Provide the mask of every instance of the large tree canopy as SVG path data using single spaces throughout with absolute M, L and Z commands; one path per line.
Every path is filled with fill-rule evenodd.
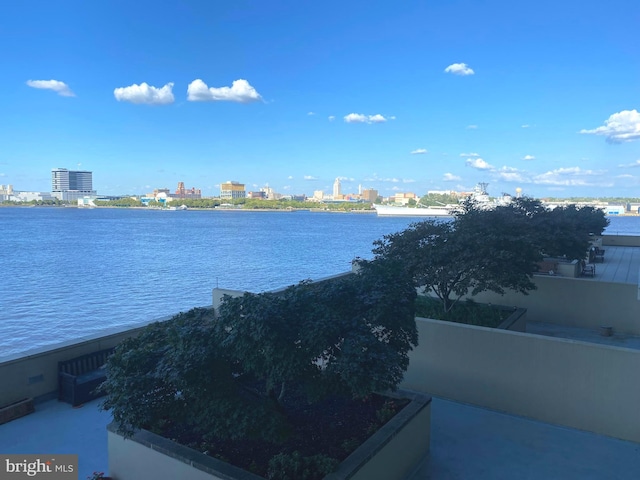
M 136 337 L 124 341 L 110 358 L 107 365 L 107 380 L 102 387 L 107 394 L 103 407 L 112 411 L 122 433 L 129 436 L 139 428 L 160 429 L 165 423 L 185 425 L 196 432 L 221 438 L 261 436 L 272 440 L 287 430 L 281 406 L 288 400 L 306 392 L 310 401 L 333 393 L 360 398 L 372 393 L 396 388 L 408 366 L 408 351 L 417 344 L 417 331 L 415 323 L 415 288 L 388 264 L 363 262 L 359 273 L 320 283 L 305 282 L 275 293 L 247 294 L 237 298 L 226 297 L 216 315 L 210 309 L 195 309 L 166 321 L 148 326 Z
M 488 209 L 470 200 L 464 203 L 461 211 L 452 221 L 430 220 L 412 224 L 404 231 L 386 236 L 374 243 L 375 261 L 400 264 L 405 275 L 411 278 L 416 286 L 434 294 L 442 301 L 444 310 L 448 312 L 457 300 L 468 294 L 474 295 L 487 290 L 502 294 L 507 288 L 525 294 L 536 287 L 531 278 L 537 268 L 537 263 L 545 256 L 565 257 L 569 260 L 585 258 L 589 243 L 589 234 L 600 234 L 608 223 L 602 211 L 588 207 L 579 208 L 571 206 L 548 211 L 539 200 L 524 197 L 515 199 L 507 204 Z

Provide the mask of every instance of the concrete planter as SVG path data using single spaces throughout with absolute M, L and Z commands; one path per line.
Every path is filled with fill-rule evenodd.
M 404 479 L 411 473 L 428 453 L 430 444 L 430 414 L 431 398 L 425 395 L 401 391 L 401 397 L 412 399 L 407 406 L 347 458 L 339 467 L 337 471 L 327 476 L 327 480 L 353 479 L 364 480 L 385 480 Z M 172 480 L 179 478 L 194 480 L 259 480 L 263 478 L 144 430 L 125 440 L 117 431 L 117 426 L 112 423 L 107 426 L 108 436 L 109 470 L 111 475 L 119 480 L 138 480 L 142 478 L 152 478 L 156 480 Z

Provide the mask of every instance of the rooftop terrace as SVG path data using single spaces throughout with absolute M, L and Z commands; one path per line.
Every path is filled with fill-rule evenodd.
M 435 398 L 432 404 L 431 437 L 431 452 L 409 480 L 442 479 L 578 479 L 582 480 L 610 478 L 635 479 L 640 469 L 640 444 L 556 426 L 441 399 Z M 35 413 L 0 426 L 0 453 L 70 453 L 79 455 L 79 479 L 83 480 L 94 471 L 108 471 L 106 426 L 111 420 L 110 413 L 98 411 L 99 399 L 79 408 L 54 400 L 37 404 Z
M 619 283 L 638 284 L 639 280 L 640 264 L 640 248 L 636 247 L 620 246 L 604 246 L 605 251 L 604 262 L 595 264 L 596 269 L 594 277 L 582 277 L 584 280 Z

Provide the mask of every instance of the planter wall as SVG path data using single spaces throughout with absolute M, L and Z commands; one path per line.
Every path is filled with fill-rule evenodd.
M 409 353 L 410 363 L 402 384 L 405 388 L 516 415 L 636 442 L 640 442 L 640 417 L 637 412 L 640 401 L 640 383 L 635 380 L 640 370 L 640 351 L 606 345 L 461 324 L 430 319 L 418 318 L 419 345 Z
M 34 404 L 32 398 L 28 398 L 10 404 L 0 408 L 0 425 L 29 414 L 34 412 Z
M 108 436 L 109 470 L 111 475 L 119 480 L 138 480 L 142 478 L 153 478 L 157 480 L 172 480 L 179 478 L 194 480 L 258 480 L 262 478 L 221 461 L 144 430 L 125 440 L 117 431 L 117 426 L 112 423 L 107 426 Z M 402 396 L 413 401 L 408 405 L 344 461 L 337 471 L 325 478 L 333 480 L 349 479 L 386 480 L 403 479 L 415 469 L 429 451 L 430 439 L 430 415 L 431 397 L 402 391 Z

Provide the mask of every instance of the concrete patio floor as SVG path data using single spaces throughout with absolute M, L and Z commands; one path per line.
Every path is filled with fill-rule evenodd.
M 528 321 L 526 325 L 526 333 L 534 334 L 581 341 L 611 346 L 640 350 L 640 336 L 617 332 L 613 332 L 612 336 L 602 336 L 599 329 L 592 329 L 560 325 L 543 322 L 534 322 Z
M 444 479 L 614 479 L 636 479 L 640 470 L 640 444 L 620 440 L 543 423 L 441 399 L 435 398 L 432 404 L 431 451 L 409 480 Z M 99 399 L 78 408 L 54 400 L 37 404 L 35 413 L 0 426 L 0 453 L 70 453 L 79 455 L 79 479 L 83 480 L 94 471 L 108 472 L 106 426 L 111 420 L 110 413 L 98 411 Z

